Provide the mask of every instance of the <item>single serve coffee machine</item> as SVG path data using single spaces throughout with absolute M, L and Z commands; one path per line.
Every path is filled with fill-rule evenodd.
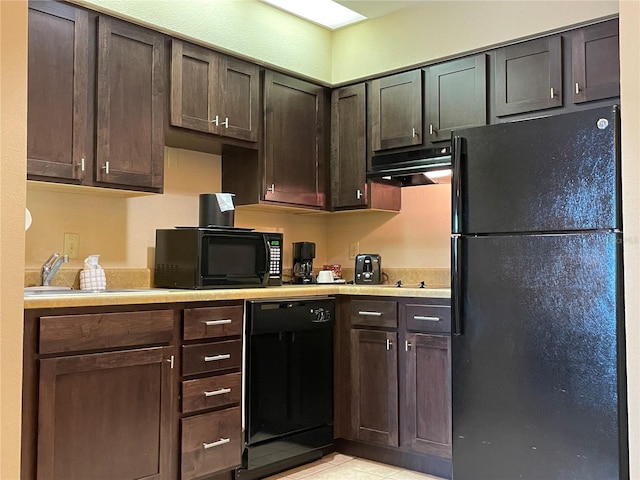
M 293 242 L 293 282 L 296 284 L 307 284 L 314 283 L 313 268 L 313 260 L 315 257 L 315 243 L 311 242 Z

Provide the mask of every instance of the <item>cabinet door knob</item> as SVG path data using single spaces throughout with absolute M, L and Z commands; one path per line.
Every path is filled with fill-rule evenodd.
M 225 121 L 221 124 L 224 125 L 226 129 L 227 128 L 229 127 L 229 121 L 228 117 L 225 117 Z
M 577 81 L 575 84 L 575 94 L 579 94 L 580 93 L 580 89 L 579 84 Z
M 383 314 L 381 312 L 373 311 L 359 311 L 358 314 L 364 316 L 374 316 L 379 317 Z
M 363 195 L 361 190 L 359 189 L 357 189 L 356 195 L 356 199 L 361 199 Z
M 211 120 L 211 123 L 214 123 L 216 127 L 217 126 L 219 125 L 219 117 L 217 114 L 213 120 Z
M 100 167 L 105 171 L 105 174 L 109 175 L 110 171 L 110 162 L 108 161 L 106 161 L 104 166 Z
M 86 158 L 82 157 L 78 166 L 83 173 L 85 170 L 85 159 Z
M 429 316 L 423 316 L 415 315 L 413 316 L 414 320 L 428 321 L 439 322 L 440 320 L 440 318 L 439 317 Z
M 554 96 L 554 89 L 552 86 L 550 89 L 550 98 L 552 98 L 553 100 Z
M 405 351 L 407 351 L 407 352 L 411 349 L 412 345 L 407 339 L 405 342 Z
M 412 127 L 412 137 L 416 137 L 418 136 L 415 127 Z
M 392 346 L 393 346 L 393 342 L 389 339 L 387 337 L 386 342 L 386 349 L 387 351 L 391 350 Z
M 275 194 L 275 186 L 273 183 L 266 189 L 267 193 Z
M 429 132 L 431 136 L 432 134 L 433 136 L 434 132 L 433 124 L 430 124 L 429 127 Z

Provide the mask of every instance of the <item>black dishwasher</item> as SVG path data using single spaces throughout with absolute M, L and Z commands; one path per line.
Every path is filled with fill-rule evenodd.
M 320 458 L 323 449 L 333 444 L 333 334 L 335 303 L 331 297 L 314 297 L 305 299 L 276 299 L 247 301 L 247 315 L 245 329 L 245 386 L 244 413 L 245 417 L 243 467 L 236 470 L 236 479 L 257 479 Z

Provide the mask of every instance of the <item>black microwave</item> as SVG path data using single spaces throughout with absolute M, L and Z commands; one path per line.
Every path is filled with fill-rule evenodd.
M 186 228 L 166 229 L 156 229 L 155 272 L 155 287 L 197 289 L 263 287 L 282 284 L 282 256 L 283 234 L 256 232 L 248 229 L 228 228 L 224 229 L 190 227 Z

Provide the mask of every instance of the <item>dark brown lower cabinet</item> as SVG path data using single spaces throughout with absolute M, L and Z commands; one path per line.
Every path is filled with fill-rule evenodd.
M 377 444 L 392 446 L 398 446 L 398 391 L 396 342 L 397 334 L 393 332 L 353 329 L 351 333 L 351 371 L 352 391 L 351 414 L 352 428 L 356 439 Z
M 404 467 L 447 478 L 451 477 L 451 425 L 450 300 L 445 298 L 400 298 L 392 300 L 388 297 L 338 297 L 337 308 L 335 367 L 335 419 L 336 449 L 344 453 Z
M 233 469 L 241 463 L 242 440 L 241 425 L 241 415 L 240 406 L 215 412 L 182 419 L 182 444 L 181 479 L 184 480 L 196 478 L 214 472 L 219 472 Z
M 415 451 L 445 457 L 451 457 L 451 396 L 450 337 L 409 332 L 406 336 L 404 355 L 405 374 L 402 378 L 401 396 L 403 400 L 401 410 L 401 445 L 406 446 Z
M 185 309 L 183 320 L 182 370 L 181 443 L 180 480 L 196 479 L 219 480 L 229 478 L 231 472 L 242 463 L 242 421 L 241 414 L 242 376 L 241 372 L 242 358 L 242 347 L 243 303 L 235 301 Z
M 171 432 L 172 400 L 171 361 L 172 347 L 155 347 L 132 350 L 67 356 L 42 359 L 40 363 L 37 450 L 37 478 L 42 480 L 135 479 L 161 480 L 171 478 Z

